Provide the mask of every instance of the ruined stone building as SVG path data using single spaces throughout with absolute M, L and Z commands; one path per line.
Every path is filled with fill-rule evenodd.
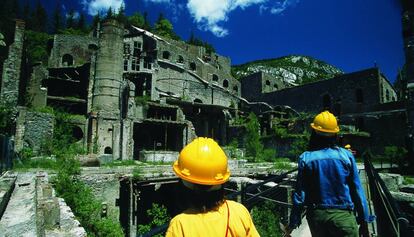
M 93 33 L 87 36 L 69 35 L 55 35 L 49 44 L 50 50 L 48 65 L 34 65 L 27 88 L 29 106 L 33 108 L 42 108 L 46 106 L 63 110 L 71 114 L 84 116 L 76 116 L 71 123 L 75 124 L 74 136 L 84 143 L 89 152 L 110 159 L 142 159 L 155 153 L 163 159 L 175 159 L 178 151 L 196 136 L 211 136 L 222 144 L 227 143 L 227 128 L 240 102 L 240 83 L 230 75 L 230 59 L 214 53 L 206 52 L 205 48 L 171 40 L 164 39 L 144 30 L 134 27 L 126 28 L 114 20 L 107 20 Z M 17 124 L 17 149 L 27 146 L 38 149 L 37 141 L 48 138 L 53 131 L 53 124 L 48 128 L 43 127 L 50 125 L 51 115 L 44 115 L 21 108 Z M 15 75 L 19 70 L 17 59 L 21 58 L 21 51 L 13 54 L 10 69 L 6 61 L 1 95 L 16 104 L 19 77 Z M 17 39 L 22 39 L 24 28 L 18 23 L 16 30 Z M 18 40 L 9 48 L 13 50 L 21 48 L 22 43 Z M 28 132 L 40 127 L 42 131 Z M 15 77 L 8 79 L 9 74 Z
M 273 106 L 282 105 L 289 106 L 297 111 L 314 113 L 318 113 L 324 110 L 328 110 L 334 113 L 339 119 L 341 124 L 354 126 L 358 130 L 370 133 L 371 138 L 365 146 L 378 147 L 389 145 L 404 145 L 404 135 L 407 126 L 404 103 L 398 101 L 397 94 L 391 83 L 385 77 L 378 68 L 371 68 L 360 71 L 341 75 L 327 80 L 323 80 L 299 86 L 285 88 L 281 82 L 276 81 L 264 73 L 258 73 L 242 78 L 242 97 L 252 101 L 263 101 Z
M 73 134 L 87 149 L 90 154 L 96 154 L 103 160 L 121 159 L 162 160 L 173 160 L 183 146 L 197 136 L 210 136 L 222 144 L 227 144 L 239 134 L 232 126 L 232 120 L 242 113 L 252 111 L 259 115 L 263 132 L 271 129 L 273 117 L 299 112 L 317 113 L 327 108 L 339 117 L 341 124 L 354 126 L 357 130 L 367 132 L 372 136 L 366 146 L 404 145 L 411 115 L 407 114 L 404 100 L 399 100 L 395 90 L 377 67 L 342 75 L 333 78 L 299 86 L 289 87 L 280 79 L 261 72 L 247 76 L 239 81 L 232 77 L 230 71 L 231 64 L 230 59 L 211 52 L 207 52 L 205 48 L 163 38 L 133 26 L 126 28 L 114 20 L 107 20 L 88 36 L 70 35 L 54 35 L 49 44 L 49 59 L 47 65 L 35 64 L 26 84 L 19 83 L 22 60 L 24 22 L 18 21 L 16 25 L 15 41 L 9 48 L 9 56 L 3 65 L 1 92 L 1 100 L 17 107 L 19 99 L 18 92 L 26 87 L 28 105 L 35 111 L 20 107 L 16 125 L 16 150 L 22 149 L 26 145 L 38 151 L 41 142 L 53 134 L 53 115 L 35 112 L 47 106 L 63 110 L 77 116 L 70 119 L 75 126 Z M 413 75 L 410 48 L 410 31 L 404 30 L 407 53 L 407 75 Z M 411 25 L 411 9 L 404 16 L 404 25 Z M 403 29 L 413 29 L 409 26 Z

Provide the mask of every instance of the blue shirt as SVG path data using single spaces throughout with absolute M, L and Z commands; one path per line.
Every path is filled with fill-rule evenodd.
M 337 147 L 332 148 L 326 148 L 321 150 L 304 152 L 299 158 L 298 163 L 298 172 L 295 190 L 293 194 L 293 207 L 290 218 L 290 228 L 295 228 L 301 224 L 301 214 L 304 207 L 326 209 L 330 208 L 339 209 L 356 210 L 358 223 L 363 221 L 370 222 L 374 221 L 374 216 L 370 216 L 368 211 L 366 198 L 363 189 L 361 185 L 355 160 L 351 152 L 343 148 Z

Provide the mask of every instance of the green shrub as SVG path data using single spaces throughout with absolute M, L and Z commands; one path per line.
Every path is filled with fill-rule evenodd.
M 256 228 L 261 236 L 272 237 L 282 237 L 282 232 L 279 227 L 279 222 L 280 218 L 278 212 L 276 204 L 269 201 L 264 201 L 264 202 L 252 208 L 251 215 Z
M 252 157 L 252 161 L 254 162 L 258 161 L 258 156 L 263 150 L 263 146 L 260 141 L 260 125 L 258 120 L 255 114 L 254 113 L 250 113 L 248 117 L 248 121 L 246 125 L 245 145 L 246 149 L 246 154 L 248 157 Z
M 149 231 L 155 227 L 160 226 L 170 221 L 171 217 L 168 215 L 166 207 L 162 205 L 155 203 L 153 203 L 151 209 L 148 209 L 146 213 L 147 213 L 148 218 L 151 220 L 150 223 L 143 225 L 138 225 L 138 234 L 143 234 Z M 164 235 L 159 234 L 154 236 L 158 237 L 162 237 Z
M 7 106 L 0 105 L 0 134 L 8 135 L 9 136 L 13 134 L 14 126 L 13 112 L 11 108 Z
M 308 145 L 310 136 L 309 133 L 306 132 L 301 136 L 296 137 L 292 143 L 292 144 L 288 153 L 290 155 L 293 157 L 297 157 L 305 151 L 307 150 Z
M 275 160 L 276 156 L 276 151 L 273 149 L 263 149 L 262 152 L 259 153 L 258 156 L 259 157 L 258 160 L 261 161 L 271 162 Z

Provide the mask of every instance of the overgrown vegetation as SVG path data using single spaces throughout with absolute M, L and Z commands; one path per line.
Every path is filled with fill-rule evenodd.
M 0 105 L 0 134 L 8 136 L 12 135 L 14 130 L 14 125 L 13 110 L 9 107 L 2 105 Z
M 142 225 L 138 225 L 138 234 L 143 234 L 148 232 L 152 229 L 154 228 L 162 225 L 169 222 L 171 218 L 168 214 L 167 212 L 167 208 L 162 205 L 155 203 L 153 203 L 151 209 L 148 209 L 146 213 L 147 213 L 147 218 L 151 220 L 148 224 Z M 161 237 L 164 235 L 159 234 L 154 236 L 156 237 Z
M 75 159 L 75 155 L 85 153 L 80 145 L 76 143 L 76 139 L 72 135 L 73 126 L 68 122 L 74 117 L 64 112 L 47 108 L 43 111 L 55 114 L 55 123 L 53 137 L 47 140 L 42 144 L 41 149 L 42 155 L 51 156 L 57 160 L 45 158 L 30 159 L 33 154 L 30 148 L 24 148 L 20 155 L 22 163 L 15 166 L 19 169 L 42 167 L 43 168 L 55 169 L 57 172 L 56 176 L 52 181 L 58 196 L 62 197 L 71 208 L 76 217 L 87 232 L 89 236 L 124 236 L 122 229 L 118 221 L 107 218 L 102 218 L 101 213 L 102 207 L 100 202 L 94 197 L 91 189 L 79 179 L 80 169 L 79 161 Z
M 290 155 L 294 157 L 297 157 L 305 151 L 306 151 L 309 143 L 310 136 L 309 132 L 305 131 L 302 135 L 295 138 L 290 147 L 289 154 Z
M 264 201 L 264 202 L 252 208 L 251 213 L 253 221 L 260 235 L 260 236 L 273 237 L 282 237 L 282 232 L 279 227 L 280 215 L 279 217 L 277 206 L 276 204 L 269 201 Z

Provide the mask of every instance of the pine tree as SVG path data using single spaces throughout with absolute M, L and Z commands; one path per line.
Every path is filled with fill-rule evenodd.
M 145 21 L 143 16 L 138 12 L 135 12 L 134 14 L 128 17 L 128 23 L 132 25 L 136 26 L 140 28 L 144 28 Z
M 88 31 L 87 30 L 86 24 L 85 17 L 83 13 L 80 13 L 79 20 L 78 18 L 77 26 L 76 28 L 81 31 L 84 32 Z
M 31 15 L 31 19 L 30 20 L 33 25 L 32 28 L 35 31 L 42 32 L 46 32 L 47 30 L 47 26 L 48 20 L 47 13 L 44 7 L 41 5 L 40 0 L 38 0 L 37 3 L 36 7 L 34 11 Z
M 144 19 L 144 23 L 143 28 L 146 30 L 151 31 L 151 29 L 152 31 L 151 26 L 148 20 L 148 13 L 145 11 L 143 15 Z
M 118 13 L 116 15 L 116 19 L 121 23 L 125 25 L 127 24 L 128 20 L 126 15 L 125 14 L 125 7 L 123 3 L 118 10 Z
M 175 33 L 173 30 L 173 26 L 169 20 L 164 17 L 162 13 L 161 12 L 154 26 L 154 32 L 159 35 L 165 37 L 177 40 L 179 40 L 179 37 Z
M 101 18 L 99 13 L 97 13 L 93 18 L 91 26 L 91 30 L 95 29 L 98 25 L 99 21 L 100 23 Z
M 113 14 L 112 7 L 109 7 L 106 14 L 106 19 L 109 19 L 113 18 Z
M 58 2 L 54 11 L 53 16 L 52 29 L 52 33 L 59 33 L 59 31 L 63 29 L 63 21 L 62 17 L 61 10 L 59 2 Z
M 75 28 L 75 13 L 73 9 L 71 9 L 68 14 L 66 18 L 66 27 L 67 29 L 71 28 Z

